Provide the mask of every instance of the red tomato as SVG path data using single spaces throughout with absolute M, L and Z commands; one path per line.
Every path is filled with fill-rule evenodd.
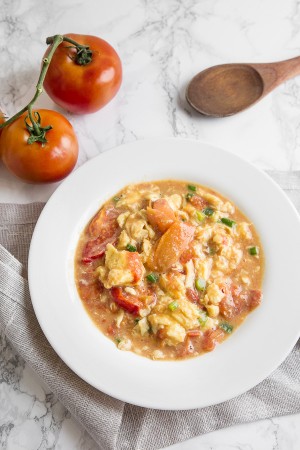
M 66 118 L 57 112 L 49 110 L 40 109 L 39 112 L 41 119 L 41 126 L 44 127 L 50 125 L 54 128 L 46 132 L 47 143 L 43 144 L 39 142 L 28 144 L 29 133 L 25 125 L 24 119 L 26 118 L 27 113 L 25 113 L 9 125 L 3 129 L 0 141 L 1 152 L 3 162 L 8 169 L 18 177 L 25 181 L 32 183 L 42 183 L 55 182 L 60 180 L 67 176 L 72 170 L 76 163 L 78 155 L 78 142 L 72 126 Z M 30 123 L 29 118 L 26 122 Z
M 185 264 L 191 260 L 195 255 L 194 254 L 194 249 L 192 245 L 190 245 L 182 254 L 180 258 L 180 262 L 183 264 Z
M 101 235 L 88 241 L 87 242 L 83 250 L 83 254 L 82 261 L 84 263 L 90 263 L 92 260 L 101 258 L 105 253 L 107 244 L 116 244 L 119 234 L 120 233 L 116 230 L 109 236 L 103 237 Z
M 0 124 L 4 123 L 5 121 L 5 117 L 3 112 L 1 110 L 0 113 Z M 0 131 L 0 135 L 1 137 L 2 130 L 1 128 Z
M 127 252 L 127 262 L 129 271 L 132 273 L 133 277 L 133 283 L 137 284 L 141 280 L 144 273 L 144 268 L 139 253 L 135 252 Z
M 112 206 L 108 206 L 103 208 L 94 216 L 89 225 L 88 229 L 89 233 L 93 238 L 87 242 L 83 250 L 83 254 L 82 263 L 88 263 L 95 259 L 101 258 L 104 254 L 108 243 L 115 244 L 119 236 L 120 232 L 119 226 L 117 220 L 118 214 L 119 216 L 119 211 Z
M 186 291 L 186 295 L 189 300 L 193 303 L 198 304 L 200 299 L 199 297 L 199 293 L 194 289 L 190 288 L 187 288 Z
M 89 234 L 93 237 L 97 237 L 101 235 L 104 239 L 111 236 L 114 232 L 119 226 L 116 220 L 120 213 L 114 206 L 109 206 L 101 209 L 93 218 L 90 223 L 88 228 Z
M 178 351 L 179 356 L 184 357 L 185 357 L 192 354 L 195 351 L 194 346 L 191 340 L 188 335 L 187 336 L 184 342 L 180 348 L 179 346 L 179 353 Z
M 249 291 L 249 307 L 251 311 L 261 304 L 262 294 L 261 290 L 255 289 Z
M 71 43 L 65 42 L 61 43 L 55 52 L 51 61 L 44 83 L 44 88 L 53 101 L 70 112 L 81 114 L 92 113 L 100 109 L 108 103 L 116 94 L 120 87 L 122 79 L 122 67 L 120 59 L 115 50 L 104 40 L 94 36 L 71 34 L 67 34 L 66 36 L 80 44 L 89 46 L 92 53 L 92 61 L 83 66 L 74 61 L 77 54 L 77 49 L 70 47 Z M 50 50 L 50 46 L 44 56 L 45 58 Z
M 225 333 L 222 329 L 218 328 L 214 330 L 209 330 L 205 332 L 203 340 L 202 345 L 203 350 L 207 352 L 213 351 L 216 345 L 216 344 L 221 342 L 223 341 L 225 337 Z
M 0 112 L 0 124 L 4 123 L 5 119 L 5 117 L 3 113 L 2 112 L 1 110 Z M 1 138 L 2 130 L 4 129 L 0 129 L 0 136 Z M 1 152 L 1 145 L 0 148 L 0 158 L 2 157 Z
M 242 291 L 242 287 L 234 284 L 229 288 L 227 285 L 223 286 L 222 290 L 225 294 L 225 297 L 221 301 L 219 305 L 220 309 L 220 312 L 225 318 L 230 319 L 240 315 L 241 314 L 246 311 L 251 311 L 260 304 L 262 296 L 261 291 L 256 289 L 248 291 Z
M 178 261 L 181 255 L 188 247 L 194 236 L 195 228 L 193 225 L 186 223 L 177 221 L 179 222 L 174 222 L 162 236 L 160 239 L 154 255 L 154 263 L 157 268 L 158 272 L 165 272 L 174 264 Z
M 153 208 L 147 207 L 147 218 L 149 222 L 154 228 L 158 228 L 159 231 L 163 233 L 173 224 L 176 218 L 173 210 L 170 206 L 166 199 L 159 199 L 153 202 Z
M 199 331 L 201 330 L 195 329 L 191 330 L 188 330 L 187 332 L 187 336 L 192 337 L 196 337 L 200 336 L 201 332 Z
M 190 199 L 190 203 L 196 208 L 200 210 L 204 208 L 208 205 L 207 201 L 200 196 L 198 195 L 193 195 Z
M 98 282 L 92 282 L 88 284 L 83 284 L 85 283 L 80 282 L 80 289 L 81 297 L 84 301 L 88 302 L 99 299 L 101 294 L 103 290 L 103 286 Z
M 117 305 L 130 313 L 134 315 L 138 315 L 140 310 L 143 306 L 143 303 L 136 297 L 125 292 L 122 288 L 118 287 L 115 287 L 111 288 L 111 294 L 113 299 L 117 304 Z

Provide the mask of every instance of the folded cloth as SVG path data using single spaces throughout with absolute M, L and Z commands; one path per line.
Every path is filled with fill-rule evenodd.
M 34 226 L 43 207 L 40 202 L 26 205 L 0 204 L 0 326 L 17 352 L 45 382 L 62 403 L 86 429 L 102 449 L 143 450 L 158 449 L 208 432 L 235 424 L 248 422 L 266 418 L 300 412 L 300 340 L 281 366 L 265 380 L 246 393 L 229 401 L 214 406 L 187 411 L 163 411 L 143 408 L 131 405 L 112 398 L 95 389 L 82 380 L 64 364 L 49 344 L 42 331 L 33 311 L 26 278 L 28 249 Z M 271 176 L 279 182 L 300 210 L 300 172 L 287 173 L 281 172 L 272 172 Z

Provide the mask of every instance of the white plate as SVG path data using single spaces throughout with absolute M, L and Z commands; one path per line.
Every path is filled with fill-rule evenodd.
M 158 139 L 131 143 L 102 154 L 85 164 L 65 180 L 47 203 L 36 226 L 31 244 L 29 260 L 29 283 L 34 310 L 47 339 L 66 364 L 83 379 L 98 389 L 114 397 L 140 406 L 164 409 L 189 409 L 216 404 L 234 397 L 250 389 L 269 375 L 286 357 L 299 337 L 300 297 L 299 271 L 300 265 L 300 222 L 297 212 L 280 188 L 265 174 L 250 164 L 232 154 L 196 141 L 173 139 Z M 74 252 L 80 232 L 102 203 L 127 184 L 168 178 L 186 180 L 209 186 L 230 198 L 254 223 L 263 243 L 266 260 L 262 305 L 250 315 L 242 326 L 227 340 L 214 351 L 199 357 L 179 362 L 152 361 L 130 352 L 121 351 L 97 329 L 87 314 L 77 293 L 74 281 Z

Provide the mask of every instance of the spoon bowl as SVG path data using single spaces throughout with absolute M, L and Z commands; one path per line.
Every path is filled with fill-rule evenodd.
M 265 64 L 250 64 L 244 63 L 216 65 L 197 74 L 190 82 L 186 91 L 186 99 L 191 106 L 200 113 L 207 116 L 216 117 L 225 117 L 238 113 L 255 104 L 280 84 L 300 73 L 300 56 L 292 59 L 280 62 Z

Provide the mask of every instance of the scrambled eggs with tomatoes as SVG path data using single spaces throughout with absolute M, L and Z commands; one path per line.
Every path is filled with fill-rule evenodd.
M 153 359 L 180 359 L 195 356 L 213 349 L 237 328 L 249 313 L 260 304 L 262 297 L 261 289 L 264 263 L 262 246 L 253 224 L 232 202 L 207 187 L 179 181 L 166 180 L 127 186 L 104 204 L 86 227 L 80 238 L 76 254 L 75 273 L 78 291 L 88 313 L 103 333 L 112 339 L 120 350 L 128 350 Z

